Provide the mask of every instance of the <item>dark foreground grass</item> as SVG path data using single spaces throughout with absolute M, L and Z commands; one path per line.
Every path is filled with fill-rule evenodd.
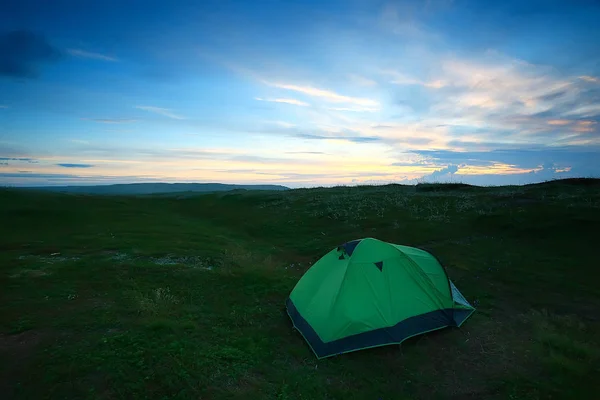
M 1 238 L 0 243 L 0 392 L 3 398 L 28 399 L 171 399 L 335 399 L 518 399 L 597 398 L 600 370 L 600 274 L 598 253 L 600 217 L 600 184 L 589 181 L 488 189 L 468 187 L 436 188 L 392 186 L 297 190 L 285 192 L 242 192 L 192 196 L 154 197 L 105 197 L 0 191 Z M 293 330 L 282 305 L 302 273 L 327 250 L 345 241 L 366 236 L 429 249 L 446 264 L 450 277 L 478 310 L 461 329 L 448 329 L 413 338 L 398 346 L 388 346 L 317 361 L 299 334 Z

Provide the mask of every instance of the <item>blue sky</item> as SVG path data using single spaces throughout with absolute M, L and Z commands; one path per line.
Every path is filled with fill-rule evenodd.
M 20 0 L 3 5 L 0 22 L 0 185 L 52 185 L 166 181 L 183 182 L 273 183 L 299 187 L 323 185 L 431 181 L 458 181 L 485 185 L 530 183 L 559 177 L 600 176 L 600 23 L 600 3 L 592 1 L 516 1 L 494 2 L 455 0 L 403 1 L 105 1 L 101 2 Z

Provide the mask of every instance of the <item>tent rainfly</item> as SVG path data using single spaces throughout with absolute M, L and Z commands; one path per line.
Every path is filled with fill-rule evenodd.
M 436 258 L 426 251 L 411 247 L 393 244 L 370 238 L 365 238 L 348 242 L 330 251 L 312 266 L 297 283 L 286 302 L 286 308 L 295 328 L 300 332 L 319 359 L 358 350 L 392 344 L 398 344 L 411 337 L 447 327 L 460 326 L 475 310 L 449 279 L 444 268 Z

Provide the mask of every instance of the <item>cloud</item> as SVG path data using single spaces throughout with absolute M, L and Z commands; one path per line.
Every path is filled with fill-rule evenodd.
M 80 118 L 83 120 L 93 121 L 95 122 L 107 124 L 123 124 L 137 122 L 137 120 L 135 119 L 124 119 L 120 118 L 114 119 L 110 119 L 90 118 Z
M 579 78 L 587 82 L 594 83 L 600 83 L 600 78 L 589 76 L 580 76 Z
M 0 157 L 0 161 L 17 161 L 31 163 L 38 163 L 38 160 L 31 158 L 26 158 L 4 157 Z
M 94 167 L 94 165 L 88 164 L 67 163 L 66 163 L 60 163 L 55 165 L 66 168 L 90 168 Z
M 5 173 L 0 173 L 0 178 L 27 178 L 25 179 L 34 178 L 44 178 L 53 177 L 68 178 L 73 177 L 73 175 L 63 174 L 54 174 L 34 173 L 31 171 L 17 171 L 19 172 Z
M 86 175 L 86 176 L 71 174 L 45 173 L 36 173 L 29 171 L 18 171 L 20 172 L 0 173 L 0 184 L 18 187 L 45 186 L 68 185 L 79 184 L 83 185 L 104 184 L 130 183 L 135 182 L 153 182 L 160 181 L 160 179 L 143 176 L 120 176 Z
M 554 120 L 549 120 L 547 123 L 550 125 L 556 125 L 561 126 L 568 125 L 573 121 L 561 119 L 556 119 Z
M 85 58 L 106 61 L 113 62 L 120 61 L 116 57 L 110 56 L 105 55 L 100 53 L 91 52 L 79 49 L 67 49 L 66 52 L 72 56 L 80 58 Z
M 332 136 L 312 134 L 302 133 L 297 133 L 292 136 L 303 139 L 316 140 L 332 140 L 347 141 L 357 143 L 368 143 L 382 141 L 382 138 L 377 136 L 344 136 L 346 135 L 338 136 Z
M 594 132 L 596 131 L 596 127 L 594 126 L 598 123 L 596 121 L 588 120 L 582 120 L 575 122 L 575 127 L 571 128 L 576 132 Z
M 0 109 L 5 109 L 10 108 L 6 105 L 0 105 Z
M 489 151 L 474 151 L 460 152 L 448 150 L 438 150 L 434 151 L 424 150 L 418 150 L 414 152 L 437 164 L 459 165 L 459 174 L 464 174 L 470 169 L 470 173 L 482 174 L 493 173 L 494 166 L 505 166 L 497 172 L 506 173 L 510 167 L 514 172 L 527 172 L 540 169 L 544 166 L 552 165 L 558 170 L 568 169 L 572 176 L 597 176 L 600 172 L 600 167 L 597 162 L 600 147 L 585 148 L 569 146 L 551 148 L 541 147 L 526 149 L 504 149 Z
M 441 149 L 447 147 L 447 143 L 451 138 L 447 127 L 441 127 L 431 123 L 423 122 L 400 122 L 392 120 L 386 121 L 382 119 L 379 123 L 369 123 L 365 121 L 359 122 L 351 121 L 343 127 L 340 131 L 347 135 L 350 131 L 352 136 L 369 137 L 377 138 L 382 144 L 393 149 L 405 151 L 412 148 L 421 149 L 427 146 L 431 149 Z
M 344 141 L 358 143 L 366 143 L 379 141 L 383 142 L 384 138 L 377 135 L 369 134 L 362 134 L 361 131 L 349 128 L 338 128 L 330 129 L 326 126 L 308 127 L 300 127 L 293 125 L 269 124 L 248 132 L 255 132 L 261 134 L 283 135 L 294 138 L 313 140 L 321 140 Z
M 524 119 L 545 112 L 552 120 L 565 119 L 560 117 L 572 112 L 579 114 L 585 110 L 577 110 L 582 104 L 582 100 L 590 94 L 575 80 L 560 76 L 552 68 L 531 64 L 494 53 L 490 53 L 478 61 L 452 58 L 441 61 L 440 79 L 451 83 L 444 93 L 444 102 L 437 105 L 433 111 L 437 113 L 450 114 L 455 116 L 468 114 L 472 119 L 478 119 L 481 123 L 507 122 L 506 116 L 511 116 L 515 122 L 515 117 Z M 568 107 L 572 110 L 559 112 L 560 107 Z
M 558 91 L 551 93 L 541 95 L 534 100 L 536 100 L 544 102 L 553 102 L 566 95 L 568 95 L 568 90 L 558 90 Z
M 398 82 L 407 83 L 394 90 L 396 103 L 405 108 L 407 117 L 418 116 L 420 120 L 430 125 L 445 125 L 448 131 L 443 141 L 448 146 L 455 146 L 456 150 L 478 147 L 495 148 L 508 146 L 543 145 L 549 146 L 570 144 L 587 145 L 600 144 L 600 126 L 591 122 L 581 123 L 577 121 L 596 121 L 600 119 L 600 89 L 577 76 L 565 76 L 553 68 L 541 65 L 535 65 L 494 52 L 487 52 L 477 59 L 440 56 L 439 63 L 427 69 L 427 76 L 415 78 L 393 71 L 381 71 L 391 76 Z
M 454 165 L 450 165 L 446 167 L 435 171 L 429 175 L 424 177 L 425 179 L 429 178 L 434 179 L 438 179 L 445 176 L 455 174 L 458 170 L 458 166 Z
M 262 170 L 251 168 L 245 168 L 243 169 L 227 169 L 217 170 L 220 172 L 231 174 L 247 174 L 268 175 L 274 177 L 278 177 L 278 181 L 281 182 L 290 179 L 302 179 L 308 181 L 313 181 L 324 177 L 318 173 L 309 173 L 274 170 Z M 377 176 L 390 176 L 389 172 L 369 172 L 365 174 L 360 171 L 342 171 L 333 173 L 327 175 L 334 179 L 370 176 L 368 177 Z
M 55 48 L 49 44 L 44 36 L 28 31 L 13 31 L 0 34 L 0 76 L 4 76 L 22 78 L 34 78 L 38 76 L 40 67 L 44 64 L 50 63 L 57 60 L 61 57 L 61 53 Z
M 368 107 L 379 107 L 379 102 L 370 99 L 345 96 L 332 91 L 316 88 L 309 86 L 302 86 L 280 83 L 274 83 L 264 82 L 267 84 L 274 87 L 297 92 L 302 93 L 309 96 L 321 98 L 327 101 L 337 103 L 345 103 Z
M 168 117 L 174 119 L 176 119 L 181 120 L 186 118 L 184 117 L 174 113 L 169 109 L 151 106 L 135 106 L 135 108 L 154 113 Z
M 255 100 L 269 102 L 282 103 L 300 106 L 306 107 L 307 106 L 311 106 L 308 103 L 294 99 L 284 98 L 267 99 L 258 97 L 256 97 Z
M 80 160 L 91 163 L 99 162 L 128 162 L 133 160 L 137 163 L 150 161 L 155 162 L 165 162 L 189 160 L 226 160 L 227 158 L 241 153 L 241 150 L 233 149 L 212 149 L 193 147 L 146 147 L 130 146 L 122 144 L 105 145 L 97 142 L 75 141 L 71 141 L 73 154 L 77 154 Z

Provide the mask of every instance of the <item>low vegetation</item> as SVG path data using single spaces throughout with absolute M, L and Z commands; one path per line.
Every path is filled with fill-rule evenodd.
M 243 191 L 181 196 L 121 197 L 0 190 L 0 283 L 0 391 L 7 399 L 237 399 L 585 399 L 597 397 L 600 372 L 600 273 L 597 249 L 600 237 L 600 182 L 594 179 L 515 187 L 481 188 L 461 185 L 375 186 L 308 189 L 275 192 Z M 294 331 L 284 309 L 285 299 L 305 270 L 333 246 L 365 236 L 428 249 L 445 263 L 450 277 L 478 310 L 460 329 L 446 329 L 410 339 L 399 346 L 387 346 L 318 361 L 299 334 Z

